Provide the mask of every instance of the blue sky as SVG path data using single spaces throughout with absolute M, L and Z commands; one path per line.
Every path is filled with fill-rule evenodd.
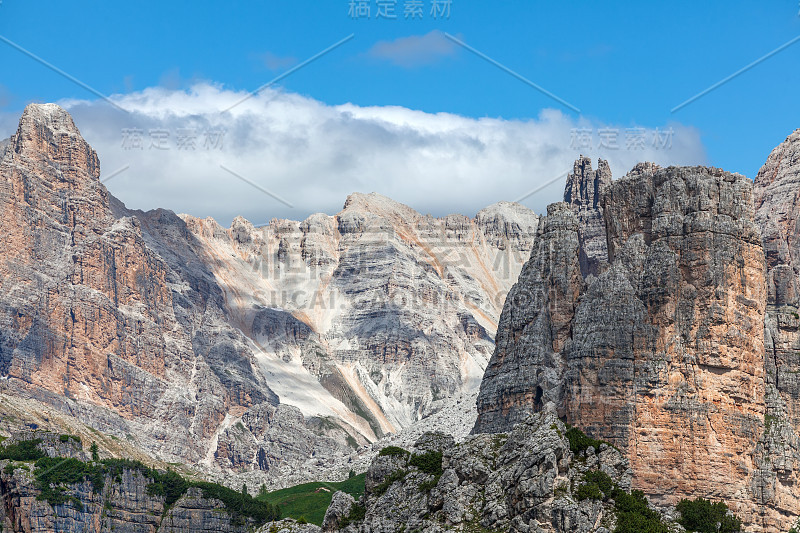
M 688 141 L 702 145 L 698 151 L 659 155 L 664 161 L 706 163 L 753 177 L 773 147 L 800 125 L 800 41 L 673 114 L 672 108 L 800 34 L 798 0 L 673 2 L 521 1 L 500 2 L 452 0 L 449 17 L 432 18 L 430 0 L 423 0 L 423 17 L 408 21 L 403 15 L 408 0 L 394 2 L 397 19 L 377 18 L 378 0 L 371 0 L 371 17 L 354 19 L 349 13 L 350 0 L 309 0 L 245 2 L 115 2 L 4 0 L 0 4 L 0 34 L 106 95 L 131 95 L 157 87 L 165 91 L 189 91 L 199 83 L 209 83 L 219 90 L 245 94 L 351 34 L 355 37 L 271 87 L 285 96 L 296 95 L 327 106 L 350 104 L 363 108 L 395 106 L 435 115 L 443 113 L 474 119 L 489 118 L 515 122 L 542 121 L 542 114 L 554 110 L 573 125 L 588 124 L 595 131 L 605 125 L 667 129 L 672 125 L 697 133 Z M 87 107 L 98 97 L 2 42 L 0 56 L 5 74 L 0 79 L 0 135 L 9 135 L 22 108 L 29 102 L 83 100 Z M 444 37 L 445 31 L 578 108 L 580 113 L 573 111 Z M 92 112 L 76 110 L 76 120 L 91 143 L 103 146 L 102 128 L 91 123 L 103 116 L 97 104 Z M 317 206 L 305 206 L 292 213 L 275 204 L 274 212 L 298 219 Z M 232 211 L 218 211 L 200 204 L 186 205 L 228 220 Z M 109 143 L 107 159 L 121 165 L 122 158 Z M 118 193 L 126 200 L 123 184 L 137 177 L 133 164 Z M 414 197 L 387 185 L 387 190 L 414 204 Z M 503 190 L 502 177 L 490 176 L 496 189 Z M 135 207 L 155 207 L 130 195 Z M 153 201 L 171 208 L 169 198 L 157 198 Z M 437 211 L 435 202 L 422 202 L 425 209 Z M 509 200 L 522 189 L 503 191 Z M 458 202 L 441 209 L 461 210 Z M 608 156 L 593 146 L 592 155 Z M 235 164 L 235 152 L 226 161 Z

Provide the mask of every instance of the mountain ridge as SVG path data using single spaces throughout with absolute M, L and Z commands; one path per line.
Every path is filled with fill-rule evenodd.
M 0 299 L 0 367 L 7 396 L 42 405 L 28 420 L 41 424 L 52 407 L 76 417 L 77 431 L 85 425 L 125 440 L 165 461 L 178 461 L 208 469 L 210 475 L 242 475 L 251 483 L 282 483 L 321 471 L 316 457 L 338 458 L 386 433 L 392 433 L 449 404 L 449 399 L 476 388 L 491 349 L 494 324 L 506 290 L 525 258 L 537 218 L 530 210 L 514 204 L 493 205 L 472 218 L 456 215 L 436 219 L 378 195 L 351 195 L 339 215 L 313 215 L 302 221 L 277 220 L 260 230 L 239 216 L 229 227 L 162 209 L 131 211 L 101 184 L 99 160 L 66 111 L 55 105 L 28 105 L 0 163 L 0 202 L 3 206 Z M 314 307 L 313 293 L 313 289 L 335 304 Z M 258 295 L 272 289 L 289 299 L 272 301 Z M 403 382 L 416 384 L 418 396 L 405 395 Z M 505 279 L 495 278 L 492 264 L 503 264 Z M 446 330 L 447 343 L 435 345 L 439 330 Z

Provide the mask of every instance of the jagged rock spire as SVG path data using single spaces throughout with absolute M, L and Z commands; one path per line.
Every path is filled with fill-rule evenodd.
M 599 207 L 602 190 L 611 183 L 612 177 L 610 169 L 606 160 L 598 159 L 598 169 L 593 172 L 591 158 L 581 155 L 574 163 L 572 173 L 568 174 L 564 195 L 565 202 L 582 210 L 589 208 L 594 209 Z
M 591 275 L 597 275 L 604 269 L 608 262 L 608 251 L 605 227 L 601 202 L 603 191 L 611 184 L 612 178 L 610 169 L 607 161 L 598 158 L 598 170 L 592 170 L 591 159 L 585 156 L 580 156 L 574 163 L 573 172 L 568 175 L 564 195 L 564 200 L 578 217 L 579 223 L 580 260 L 581 272 L 584 277 Z

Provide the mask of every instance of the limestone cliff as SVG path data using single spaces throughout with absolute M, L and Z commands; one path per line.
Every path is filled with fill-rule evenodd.
M 115 531 L 133 533 L 202 533 L 206 532 L 245 533 L 275 516 L 274 508 L 262 506 L 259 513 L 243 511 L 233 503 L 241 503 L 242 495 L 229 490 L 223 498 L 229 498 L 228 504 L 216 497 L 221 491 L 194 485 L 176 491 L 175 484 L 165 491 L 162 480 L 156 489 L 154 476 L 159 473 L 133 461 L 90 462 L 77 437 L 65 435 L 60 436 L 43 432 L 30 432 L 13 436 L 3 444 L 26 442 L 35 444 L 45 457 L 35 461 L 19 460 L 0 460 L 0 527 L 2 531 L 26 533 L 69 532 L 95 533 Z M 47 480 L 48 493 L 44 492 L 43 478 Z
M 711 497 L 727 501 L 754 531 L 784 529 L 800 511 L 795 495 L 796 428 L 779 426 L 780 414 L 769 415 L 770 404 L 791 403 L 790 385 L 780 399 L 770 392 L 770 364 L 765 365 L 765 322 L 769 339 L 768 270 L 755 209 L 752 182 L 741 176 L 706 167 L 662 168 L 643 163 L 622 179 L 599 186 L 600 196 L 575 192 L 598 190 L 596 173 L 581 171 L 586 163 L 580 160 L 564 194 L 568 203 L 552 205 L 540 222 L 539 241 L 506 302 L 498 329 L 496 349 L 477 398 L 479 413 L 474 432 L 502 431 L 551 403 L 565 420 L 600 438 L 608 439 L 626 452 L 633 472 L 633 485 L 664 505 L 685 497 Z M 591 240 L 579 220 L 602 213 L 602 225 L 591 228 Z M 586 258 L 593 257 L 598 268 L 587 268 Z M 603 239 L 607 247 L 607 257 L 598 252 Z M 784 438 L 768 437 L 768 431 L 781 432 Z
M 205 461 L 214 450 L 220 431 L 250 409 L 276 405 L 278 400 L 255 363 L 249 339 L 227 321 L 223 291 L 186 242 L 191 236 L 182 220 L 168 212 L 158 211 L 141 216 L 126 211 L 99 182 L 99 161 L 64 109 L 48 104 L 28 106 L 0 162 L 0 271 L 0 363 L 4 392 L 14 397 L 34 400 L 67 412 L 93 428 L 131 441 L 166 460 L 194 463 Z
M 800 336 L 797 331 L 800 324 L 800 295 L 797 290 L 800 277 L 800 211 L 797 206 L 800 199 L 800 130 L 796 130 L 782 144 L 775 148 L 754 181 L 755 219 L 761 229 L 767 268 L 767 301 L 765 323 L 765 379 L 767 392 L 766 399 L 765 431 L 757 450 L 762 460 L 761 474 L 755 481 L 753 488 L 759 502 L 767 507 L 776 509 L 788 516 L 800 513 L 796 487 L 800 486 L 800 385 L 797 374 L 800 367 Z

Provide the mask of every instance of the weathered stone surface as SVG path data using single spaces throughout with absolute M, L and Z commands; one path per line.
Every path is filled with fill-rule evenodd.
M 284 402 L 298 406 L 305 415 L 325 416 L 369 440 L 397 431 L 441 409 L 450 397 L 476 390 L 493 346 L 493 338 L 503 300 L 533 245 L 538 217 L 522 205 L 505 202 L 481 210 L 473 220 L 457 214 L 435 219 L 375 193 L 351 195 L 338 215 L 315 214 L 304 221 L 274 220 L 259 229 L 240 217 L 226 230 L 212 220 L 183 217 L 192 233 L 202 245 L 200 252 L 223 290 L 234 321 L 260 346 L 259 364 Z
M 355 500 L 352 496 L 341 491 L 337 491 L 333 496 L 330 504 L 325 514 L 322 526 L 322 531 L 333 531 L 338 529 L 339 525 L 343 518 L 349 516 Z
M 765 429 L 757 450 L 761 463 L 758 477 L 753 481 L 753 489 L 760 504 L 789 516 L 800 515 L 800 499 L 797 495 L 800 484 L 800 385 L 797 372 L 800 367 L 800 337 L 797 330 L 800 323 L 800 295 L 797 290 L 800 277 L 800 210 L 797 205 L 800 198 L 800 130 L 796 130 L 780 145 L 774 149 L 756 177 L 754 183 L 755 219 L 761 230 L 767 268 L 767 305 L 765 321 L 765 378 L 767 386 Z
M 607 238 L 609 266 L 597 275 L 581 265 L 588 242 L 575 221 L 565 224 L 564 209 L 554 205 L 540 224 L 540 241 L 506 302 L 497 336 L 497 346 L 479 394 L 476 432 L 505 430 L 529 413 L 543 409 L 549 402 L 571 423 L 626 450 L 633 472 L 633 483 L 661 504 L 674 504 L 682 497 L 711 496 L 727 501 L 753 530 L 768 529 L 787 523 L 779 510 L 760 508 L 751 489 L 764 454 L 755 447 L 765 428 L 764 329 L 766 306 L 766 271 L 759 229 L 754 220 L 752 184 L 742 176 L 704 167 L 658 169 L 655 165 L 638 165 L 628 176 L 602 187 L 599 205 Z M 577 171 L 586 163 L 580 160 L 565 193 L 573 202 L 598 181 L 593 173 Z M 546 231 L 550 217 L 565 230 L 548 238 Z M 578 174 L 590 183 L 577 183 Z
M 596 276 L 604 269 L 608 262 L 608 252 L 603 209 L 601 202 L 603 193 L 611 183 L 612 177 L 607 161 L 598 159 L 598 170 L 593 171 L 590 158 L 582 156 L 575 162 L 572 173 L 568 175 L 564 195 L 564 200 L 576 214 L 578 221 L 578 233 L 580 245 L 579 258 L 582 276 L 586 277 L 591 274 Z
M 255 363 L 251 342 L 229 322 L 222 292 L 211 273 L 196 255 L 184 221 L 163 209 L 147 213 L 132 213 L 110 196 L 98 179 L 100 171 L 96 154 L 83 139 L 68 114 L 56 105 L 29 105 L 0 162 L 0 236 L 2 243 L 0 260 L 0 372 L 14 393 L 64 410 L 105 433 L 132 438 L 141 447 L 167 460 L 196 463 L 206 460 L 227 420 L 239 418 L 249 407 L 277 404 L 278 400 Z
M 31 465 L 18 464 L 8 469 L 9 461 L 0 461 L 0 522 L 4 531 L 35 533 L 63 532 L 68 533 L 96 533 L 113 531 L 120 533 L 210 533 L 215 532 L 244 533 L 252 529 L 252 523 L 246 520 L 235 521 L 220 501 L 204 498 L 200 489 L 192 488 L 164 513 L 164 496 L 149 496 L 146 487 L 152 480 L 143 476 L 138 470 L 125 469 L 117 479 L 106 477 L 102 491 L 96 492 L 90 481 L 65 486 L 66 494 L 75 499 L 62 504 L 53 506 L 36 498 L 41 492 L 36 488 Z
M 282 520 L 268 523 L 257 530 L 257 533 L 317 533 L 321 531 L 321 527 L 311 524 L 302 524 L 292 519 L 284 519 Z
M 598 532 L 613 528 L 613 514 L 609 504 L 591 500 L 578 501 L 573 495 L 588 470 L 603 470 L 624 490 L 629 490 L 631 473 L 627 461 L 620 452 L 604 444 L 599 452 L 591 448 L 579 458 L 573 455 L 565 436 L 566 428 L 553 412 L 542 412 L 517 425 L 509 434 L 476 434 L 456 446 L 442 434 L 426 435 L 410 452 L 418 454 L 434 451 L 443 452 L 443 472 L 438 478 L 421 471 L 409 463 L 408 456 L 377 457 L 368 471 L 369 483 L 365 497 L 358 503 L 366 509 L 365 518 L 353 529 L 362 532 L 393 532 L 401 529 L 431 532 L 483 530 L 521 532 Z
M 566 203 L 548 205 L 548 215 L 540 219 L 536 243 L 530 259 L 523 268 L 519 280 L 509 292 L 500 321 L 494 354 L 486 370 L 477 402 L 479 412 L 474 432 L 494 432 L 506 430 L 529 416 L 535 406 L 538 410 L 550 402 L 559 407 L 563 402 L 563 372 L 566 362 L 560 354 L 570 336 L 572 321 L 584 283 L 580 270 L 578 224 L 577 217 Z

